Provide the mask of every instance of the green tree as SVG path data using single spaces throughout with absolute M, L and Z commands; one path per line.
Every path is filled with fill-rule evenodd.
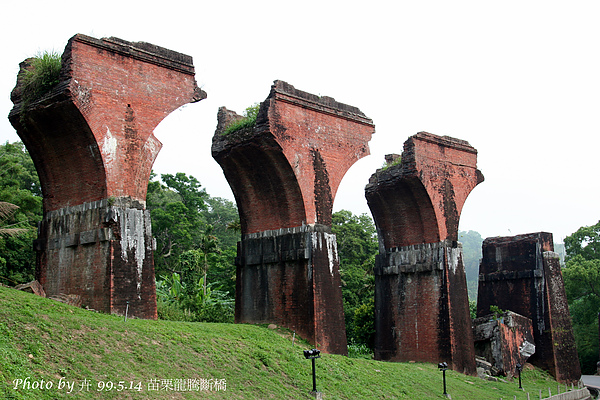
M 566 260 L 567 261 L 579 255 L 586 260 L 600 259 L 600 221 L 594 225 L 581 227 L 574 233 L 564 239 L 565 249 L 567 255 Z
M 241 231 L 238 211 L 234 202 L 218 197 L 209 197 L 206 201 L 208 208 L 202 212 L 206 221 L 212 228 L 211 234 L 218 238 L 219 252 L 212 252 L 208 254 L 208 262 L 210 266 L 207 273 L 208 283 L 213 282 L 223 291 L 232 295 L 235 293 L 235 281 L 236 277 L 235 258 L 237 254 L 237 244 L 241 237 Z
M 37 235 L 36 228 L 42 217 L 42 204 L 41 189 L 38 176 L 31 158 L 21 142 L 0 144 L 0 201 L 12 204 L 16 206 L 9 215 L 5 215 L 2 224 L 6 227 L 22 229 L 20 235 L 0 236 L 0 279 L 3 283 L 14 284 L 23 283 L 34 279 L 36 257 L 32 244 Z
M 183 252 L 199 247 L 201 234 L 207 226 L 202 213 L 206 208 L 205 200 L 209 197 L 196 178 L 180 173 L 174 175 L 168 174 L 160 175 L 163 183 L 151 180 L 149 183 L 146 204 L 151 213 L 153 234 L 157 242 L 157 246 L 155 254 L 155 266 L 156 274 L 160 275 L 167 272 L 179 272 L 178 267 L 180 257 Z
M 378 248 L 376 229 L 371 218 L 365 214 L 357 216 L 346 210 L 341 210 L 332 215 L 332 230 L 337 236 L 338 255 L 340 260 L 340 273 L 342 281 L 342 293 L 344 306 L 346 329 L 349 342 L 353 344 L 363 344 L 373 349 L 374 317 L 374 280 L 373 269 Z
M 235 288 L 235 270 L 234 261 L 238 234 L 227 227 L 239 221 L 237 210 L 232 202 L 223 199 L 210 197 L 195 178 L 181 173 L 173 175 L 161 175 L 162 182 L 154 180 L 154 174 L 148 186 L 147 207 L 151 210 L 153 234 L 157 239 L 157 250 L 155 254 L 155 267 L 159 292 L 159 314 L 164 318 L 194 321 L 231 322 L 233 317 L 233 295 Z M 166 295 L 174 291 L 180 295 L 175 300 Z M 229 248 L 221 249 L 223 240 L 230 244 Z
M 213 226 L 209 225 L 206 230 L 203 234 L 200 239 L 200 245 L 198 250 L 200 251 L 202 256 L 203 278 L 203 295 L 206 296 L 207 292 L 207 275 L 209 267 L 209 261 L 208 263 L 209 256 L 213 253 L 219 253 L 220 251 L 218 242 L 218 238 L 212 234 L 212 227 Z
M 212 227 L 212 234 L 218 238 L 221 248 L 237 247 L 237 243 L 240 239 L 240 224 L 238 211 L 234 202 L 218 197 L 207 197 L 206 202 L 207 208 L 201 212 L 204 217 L 206 222 Z
M 582 227 L 564 240 L 566 253 L 566 267 L 562 270 L 569 307 L 573 323 L 573 329 L 582 370 L 583 373 L 595 373 L 598 356 L 598 313 L 600 309 L 600 220 L 596 225 Z

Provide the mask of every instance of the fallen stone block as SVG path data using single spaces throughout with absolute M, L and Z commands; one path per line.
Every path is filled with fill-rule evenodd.
M 42 297 L 46 297 L 46 294 L 42 285 L 36 280 L 23 284 L 17 285 L 14 289 L 25 291 Z

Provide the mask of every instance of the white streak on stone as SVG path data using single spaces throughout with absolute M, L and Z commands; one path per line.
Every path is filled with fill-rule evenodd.
M 106 128 L 107 132 L 102 143 L 102 147 L 101 151 L 104 159 L 107 170 L 110 170 L 113 164 L 117 158 L 117 153 L 118 143 L 117 138 L 113 137 L 108 127 Z
M 121 256 L 124 261 L 128 262 L 128 251 L 133 250 L 134 256 L 137 266 L 137 293 L 138 299 L 141 298 L 141 287 L 143 267 L 145 256 L 145 238 L 144 215 L 143 210 L 131 209 L 116 209 L 119 215 L 121 230 Z
M 328 260 L 330 273 L 333 277 L 334 271 L 334 263 L 338 258 L 337 247 L 336 234 L 330 234 L 325 232 L 321 233 L 316 232 L 312 234 L 312 243 L 313 249 L 319 250 L 323 249 L 323 238 L 325 241 L 325 245 L 327 249 Z
M 335 275 L 333 269 L 334 267 L 334 263 L 338 258 L 337 246 L 336 235 L 334 234 L 324 233 L 324 237 L 326 241 L 328 255 L 329 267 L 331 276 Z
M 448 261 L 449 269 L 453 272 L 451 273 L 456 274 L 456 272 L 459 262 L 459 258 L 463 249 L 460 247 L 452 248 L 452 247 L 447 249 L 448 255 Z

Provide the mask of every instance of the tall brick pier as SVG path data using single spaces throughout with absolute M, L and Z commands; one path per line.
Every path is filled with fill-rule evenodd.
M 539 232 L 509 237 L 494 237 L 485 239 L 482 246 L 483 254 L 479 274 L 477 314 L 480 318 L 490 312 L 490 306 L 496 306 L 503 310 L 509 310 L 530 318 L 533 324 L 533 334 L 535 342 L 535 353 L 529 358 L 529 362 L 548 371 L 560 382 L 570 383 L 579 381 L 581 373 L 558 254 L 554 252 L 553 237 L 551 233 Z
M 239 323 L 276 323 L 294 330 L 327 353 L 347 354 L 347 350 L 336 239 L 331 232 L 332 208 L 336 192 L 345 173 L 356 161 L 369 153 L 368 144 L 374 131 L 374 124 L 357 108 L 339 103 L 332 98 L 317 96 L 298 90 L 283 81 L 275 81 L 268 98 L 261 104 L 255 127 L 224 135 L 224 128 L 240 116 L 224 108 L 219 109 L 218 126 L 213 140 L 212 155 L 222 168 L 236 199 L 240 215 L 242 239 L 238 247 L 235 320 Z
M 153 244 L 149 214 L 145 209 L 146 192 L 152 165 L 162 145 L 153 135 L 154 128 L 171 112 L 184 104 L 201 100 L 207 96 L 197 86 L 191 57 L 147 43 L 133 43 L 115 38 L 97 39 L 79 34 L 70 39 L 63 54 L 60 81 L 50 92 L 37 99 L 25 99 L 23 95 L 23 69 L 32 69 L 30 60 L 24 61 L 11 97 L 14 105 L 9 118 L 29 152 L 37 169 L 43 193 L 44 216 L 35 245 L 38 254 L 36 274 L 48 295 L 80 295 L 84 306 L 111 313 L 124 313 L 128 305 L 129 315 L 145 318 L 156 318 L 156 305 L 153 257 Z
M 471 190 L 484 179 L 476 166 L 477 151 L 465 141 L 421 132 L 406 140 L 400 163 L 397 155 L 386 156 L 388 167 L 377 171 L 366 186 L 366 197 L 378 230 L 380 253 L 377 257 L 375 271 L 375 322 L 376 326 L 375 355 L 376 359 L 396 361 L 447 362 L 452 369 L 469 374 L 475 374 L 475 357 L 465 273 L 462 258 L 462 248 L 458 240 L 459 217 L 464 203 Z

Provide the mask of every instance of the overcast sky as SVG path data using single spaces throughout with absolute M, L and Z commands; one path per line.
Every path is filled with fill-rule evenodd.
M 126 1 L 31 1 L 2 5 L 0 32 L 3 41 L 0 74 L 0 142 L 20 140 L 6 117 L 12 107 L 9 95 L 15 84 L 19 62 L 43 50 L 62 52 L 68 39 L 79 32 L 98 38 L 114 36 L 130 41 L 144 41 L 193 56 L 197 82 L 208 93 L 208 99 L 177 109 L 157 127 L 155 134 L 164 145 L 153 168 L 158 173 L 184 172 L 199 179 L 210 195 L 234 199 L 218 164 L 212 159 L 210 150 L 218 106 L 242 112 L 248 106 L 266 99 L 273 81 L 281 78 L 301 90 L 330 97 L 361 109 L 375 124 L 377 130 L 370 143 L 371 155 L 357 162 L 346 175 L 337 194 L 334 209 L 348 209 L 357 214 L 370 213 L 363 193 L 370 174 L 383 165 L 385 153 L 401 153 L 404 140 L 420 131 L 467 140 L 478 152 L 478 165 L 486 180 L 473 190 L 465 204 L 459 229 L 478 231 L 484 238 L 542 231 L 552 232 L 557 242 L 584 225 L 592 225 L 600 220 L 598 155 L 600 142 L 600 3 L 596 1 L 337 1 L 186 1 L 170 2 Z

